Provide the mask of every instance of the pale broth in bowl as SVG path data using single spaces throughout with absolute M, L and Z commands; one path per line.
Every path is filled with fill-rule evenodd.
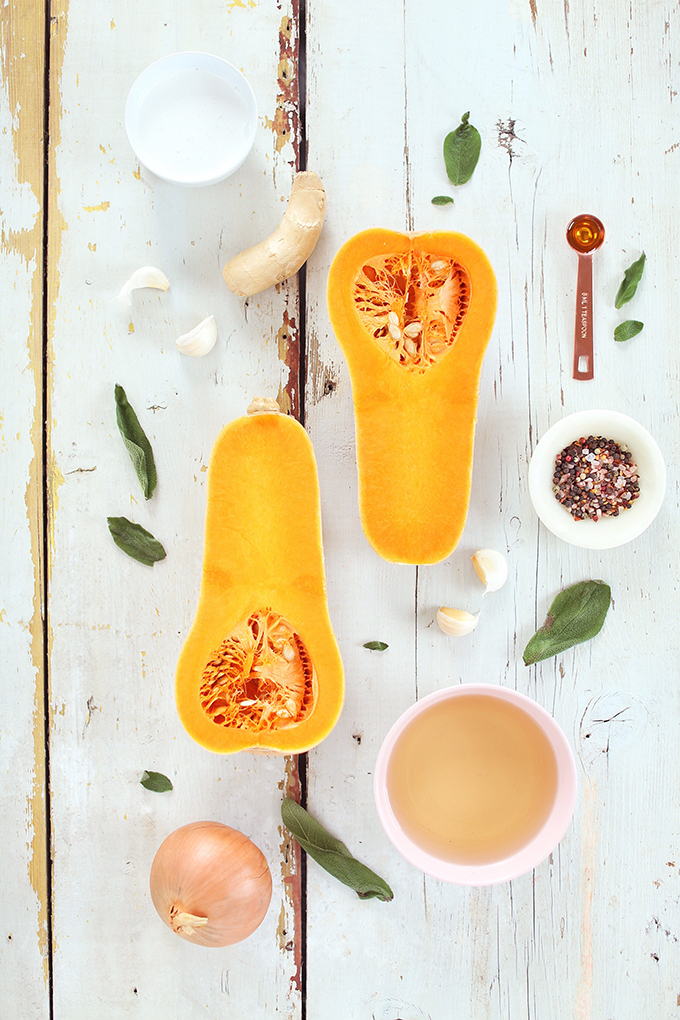
M 510 702 L 482 695 L 471 694 L 435 704 L 417 716 L 396 741 L 387 770 L 387 793 L 392 811 L 403 829 L 413 841 L 433 855 L 461 864 L 485 864 L 512 856 L 535 837 L 550 816 L 557 790 L 557 766 L 554 753 L 545 732 L 527 713 Z
M 486 684 L 466 684 L 437 691 L 413 705 L 395 722 L 382 743 L 374 773 L 374 789 L 377 811 L 386 834 L 403 857 L 429 875 L 462 885 L 485 885 L 510 880 L 532 870 L 554 850 L 567 829 L 574 810 L 577 789 L 575 760 L 567 739 L 555 720 L 535 701 L 512 689 Z

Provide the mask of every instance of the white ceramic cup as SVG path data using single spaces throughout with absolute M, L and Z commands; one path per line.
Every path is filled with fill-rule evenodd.
M 242 165 L 253 145 L 257 126 L 257 105 L 252 89 L 241 71 L 225 60 L 212 54 L 196 52 L 181 52 L 166 56 L 147 67 L 134 82 L 127 99 L 125 111 L 125 126 L 132 149 L 145 167 L 163 180 L 186 186 L 204 186 L 216 183 L 230 176 Z
M 380 821 L 389 839 L 405 859 L 427 874 L 442 880 L 462 885 L 481 886 L 508 881 L 532 870 L 554 850 L 568 828 L 575 807 L 577 788 L 576 770 L 573 752 L 563 732 L 553 718 L 536 702 L 515 690 L 499 686 L 482 684 L 465 684 L 435 692 L 414 704 L 397 720 L 388 733 L 379 751 L 374 774 L 374 795 Z M 483 863 L 461 863 L 435 854 L 407 834 L 390 801 L 388 778 L 392 756 L 399 753 L 399 739 L 422 714 L 438 704 L 469 695 L 480 695 L 485 698 L 503 700 L 525 713 L 542 731 L 554 756 L 556 775 L 554 798 L 540 829 L 521 847 L 504 858 Z

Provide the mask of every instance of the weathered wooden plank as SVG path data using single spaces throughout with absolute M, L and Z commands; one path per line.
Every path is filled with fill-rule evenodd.
M 226 290 L 220 272 L 225 260 L 270 232 L 282 215 L 297 157 L 294 59 L 297 34 L 293 8 L 271 4 L 172 2 L 94 4 L 73 0 L 56 6 L 52 67 L 56 141 L 51 179 L 51 306 L 50 442 L 60 483 L 54 498 L 54 554 L 51 571 L 52 787 L 54 845 L 55 1018 L 74 1016 L 86 1001 L 106 1015 L 198 1015 L 299 1016 L 301 1000 L 299 861 L 280 829 L 279 805 L 283 790 L 297 785 L 294 761 L 245 755 L 222 759 L 193 744 L 178 723 L 173 696 L 174 665 L 194 612 L 200 578 L 206 471 L 211 446 L 222 425 L 244 411 L 252 395 L 278 396 L 286 409 L 298 410 L 296 287 L 273 290 L 245 303 Z M 122 114 L 127 91 L 142 68 L 167 52 L 183 49 L 216 51 L 242 68 L 258 97 L 260 125 L 254 151 L 234 178 L 208 189 L 184 190 L 158 181 L 136 162 L 125 137 Z M 148 871 L 163 836 L 181 824 L 204 817 L 219 819 L 247 833 L 265 851 L 274 879 L 274 898 L 262 927 L 244 944 L 210 952 L 185 944 L 160 924 L 148 894 Z M 113 384 L 122 383 L 154 447 L 159 477 L 157 493 L 145 504 L 116 428 Z M 153 532 L 167 546 L 167 559 L 149 569 L 127 557 L 111 543 L 106 516 L 125 514 Z M 169 292 L 137 292 L 126 310 L 112 300 L 131 272 L 143 264 L 159 265 L 172 281 Z M 175 338 L 212 313 L 218 324 L 218 346 L 204 359 L 188 359 L 175 350 Z M 145 767 L 170 775 L 175 791 L 153 795 L 138 784 Z
M 308 11 L 308 110 L 309 162 L 323 176 L 329 197 L 327 222 L 307 274 L 309 375 L 308 426 L 319 460 L 331 616 L 343 656 L 347 680 L 345 710 L 333 733 L 310 756 L 309 809 L 358 857 L 387 880 L 395 892 L 394 902 L 362 901 L 310 862 L 308 866 L 308 959 L 307 1008 L 309 1017 L 363 1015 L 381 1018 L 421 1016 L 419 999 L 404 996 L 403 981 L 413 969 L 411 924 L 420 924 L 421 912 L 408 893 L 409 873 L 382 834 L 372 801 L 372 770 L 381 740 L 390 721 L 416 698 L 417 623 L 416 568 L 386 564 L 373 552 L 362 532 L 358 515 L 353 413 L 349 378 L 342 353 L 329 329 L 325 301 L 326 269 L 339 246 L 353 233 L 375 225 L 405 230 L 419 226 L 410 181 L 412 158 L 409 147 L 404 70 L 404 5 L 385 3 Z M 386 652 L 371 652 L 362 646 L 372 639 L 389 643 Z M 341 148 L 342 159 L 330 157 Z
M 0 802 L 7 854 L 2 871 L 3 926 L 0 936 L 0 999 L 7 1009 L 30 1020 L 49 1016 L 48 893 L 45 781 L 43 578 L 42 313 L 43 234 L 44 3 L 24 4 L 11 1 L 0 10 L 0 160 L 3 194 L 1 213 L 0 272 L 2 279 L 3 341 L 0 347 L 0 375 L 4 383 L 0 403 L 0 459 L 4 492 L 0 507 L 0 530 L 3 536 L 3 567 L 0 577 L 0 634 L 3 650 L 3 682 L 0 688 L 0 759 L 2 771 Z
M 642 538 L 619 550 L 593 554 L 568 548 L 539 526 L 528 499 L 527 462 L 537 439 L 556 418 L 581 407 L 612 406 L 636 416 L 653 431 L 672 465 L 677 457 L 677 357 L 672 345 L 678 223 L 670 188 L 678 149 L 674 116 L 679 14 L 668 4 L 644 4 L 620 17 L 605 5 L 546 5 L 526 1 L 482 9 L 458 5 L 452 18 L 426 16 L 416 6 L 348 7 L 334 15 L 309 13 L 310 152 L 320 161 L 342 141 L 343 158 L 323 168 L 330 198 L 328 224 L 319 256 L 326 264 L 345 237 L 366 226 L 460 229 L 483 244 L 499 276 L 499 314 L 482 375 L 472 498 L 468 524 L 459 548 L 446 563 L 417 571 L 377 564 L 359 532 L 353 464 L 351 402 L 345 364 L 328 328 L 321 271 L 308 279 L 312 404 L 308 417 L 321 467 L 332 610 L 349 677 L 344 719 L 312 759 L 309 807 L 393 884 L 393 904 L 361 903 L 309 867 L 309 1015 L 435 1016 L 449 1000 L 473 1018 L 672 1015 L 677 1007 L 677 945 L 672 916 L 679 824 L 677 803 L 666 791 L 677 760 L 676 695 L 671 675 L 677 652 L 677 586 L 669 537 L 678 530 L 677 488 L 673 482 L 662 515 Z M 555 714 L 577 751 L 581 788 L 575 823 L 550 861 L 509 885 L 468 891 L 424 878 L 397 857 L 378 827 L 371 801 L 371 771 L 379 743 L 392 721 L 409 702 L 443 685 L 477 680 L 511 685 L 533 696 Z M 521 662 L 522 649 L 560 587 L 592 575 L 611 582 L 615 601 L 605 632 L 594 642 L 529 670 Z M 603 218 L 609 236 L 596 261 L 596 378 L 588 385 L 570 379 L 576 264 L 563 236 L 570 217 L 587 208 Z M 506 589 L 485 598 L 479 628 L 467 639 L 449 640 L 432 625 L 438 604 L 478 609 L 482 592 L 468 557 L 486 544 L 506 552 L 511 572 Z M 455 192 L 455 206 L 433 209 L 430 198 L 450 189 L 441 157 L 441 141 L 468 108 L 483 137 L 482 161 L 469 185 Z M 612 305 L 623 270 L 644 248 L 655 260 L 629 314 L 647 323 L 639 344 L 614 345 L 613 326 L 624 317 Z M 391 643 L 380 658 L 365 656 L 359 644 L 369 636 Z M 335 932 L 323 955 L 315 950 L 322 930 Z

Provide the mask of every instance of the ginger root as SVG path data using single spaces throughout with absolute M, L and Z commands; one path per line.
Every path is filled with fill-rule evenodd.
M 228 287 L 238 296 L 249 297 L 285 280 L 297 272 L 308 259 L 316 244 L 323 225 L 326 207 L 326 196 L 321 180 L 314 172 L 304 171 L 296 174 L 287 208 L 282 220 L 277 229 L 266 239 L 231 259 L 223 268 L 223 275 Z

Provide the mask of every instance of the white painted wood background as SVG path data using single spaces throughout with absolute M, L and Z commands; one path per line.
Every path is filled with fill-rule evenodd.
M 624 7 L 603 1 L 493 0 L 479 5 L 429 0 L 307 1 L 305 10 L 272 0 L 53 0 L 9 0 L 0 11 L 1 239 L 0 450 L 3 569 L 0 573 L 0 797 L 7 854 L 1 872 L 0 1007 L 21 1020 L 196 1018 L 422 1020 L 458 1016 L 479 1020 L 630 1020 L 680 1017 L 680 822 L 678 654 L 678 366 L 680 9 L 668 0 L 635 0 Z M 200 578 L 206 465 L 216 433 L 256 395 L 278 396 L 296 414 L 303 407 L 319 465 L 330 612 L 346 668 L 347 699 L 340 723 L 306 763 L 308 808 L 394 887 L 394 902 L 361 901 L 310 861 L 306 870 L 306 934 L 303 940 L 300 864 L 279 825 L 280 796 L 298 783 L 295 760 L 214 756 L 191 742 L 177 720 L 173 696 L 174 663 L 193 616 Z M 470 514 L 460 546 L 444 564 L 419 569 L 386 564 L 367 546 L 358 519 L 351 395 L 347 370 L 325 314 L 328 263 L 347 236 L 369 227 L 462 230 L 488 251 L 499 281 L 499 313 L 482 375 Z M 377 748 L 392 722 L 414 699 L 442 686 L 478 680 L 507 684 L 537 698 L 562 724 L 578 756 L 580 790 L 575 820 L 556 853 L 532 873 L 504 886 L 467 890 L 425 878 L 397 855 L 378 824 L 370 788 Z M 658 440 L 670 470 L 666 502 L 652 528 L 629 546 L 602 553 L 569 548 L 539 525 L 527 495 L 527 461 L 540 435 L 563 414 L 601 405 L 638 417 Z M 261 121 L 254 151 L 233 179 L 208 189 L 185 190 L 164 184 L 139 167 L 123 131 L 124 98 L 136 75 L 155 58 L 183 48 L 215 51 L 243 68 L 257 95 Z M 274 878 L 273 903 L 260 929 L 241 945 L 209 952 L 183 943 L 161 924 L 149 900 L 148 873 L 156 848 L 172 828 L 203 816 L 224 821 L 251 835 L 268 857 Z M 244 303 L 225 289 L 219 270 L 228 257 L 268 233 L 280 219 L 299 158 L 296 47 L 305 40 L 307 165 L 321 174 L 329 196 L 326 226 L 306 271 L 306 307 L 299 309 L 297 281 Z M 614 606 L 598 639 L 527 670 L 520 653 L 560 587 L 598 576 L 612 584 Z M 563 238 L 568 220 L 582 210 L 601 216 L 608 236 L 595 258 L 595 381 L 571 380 L 576 259 Z M 465 640 L 448 640 L 432 623 L 439 604 L 478 609 L 481 591 L 469 557 L 481 545 L 505 551 L 511 576 L 504 590 L 486 598 L 479 628 Z M 144 502 L 116 427 L 112 387 L 123 384 L 153 444 L 160 480 L 154 499 Z M 440 143 L 467 109 L 484 140 L 479 167 L 450 207 L 432 207 L 431 196 L 448 191 Z M 163 540 L 169 556 L 151 570 L 125 557 L 108 537 L 107 515 L 128 515 Z M 130 273 L 142 264 L 158 264 L 172 280 L 169 293 L 138 292 L 127 311 L 112 300 Z M 197 362 L 176 353 L 174 339 L 210 313 L 220 329 L 216 350 Z M 649 260 L 635 302 L 617 314 L 612 302 L 623 271 L 644 249 Z M 44 18 L 50 21 L 47 191 L 42 168 Z M 144 768 L 170 775 L 173 793 L 153 795 L 138 784 Z M 625 316 L 644 320 L 644 332 L 626 344 L 614 344 L 613 327 Z M 306 353 L 304 402 L 296 374 L 302 320 Z M 47 288 L 43 306 L 43 219 L 47 217 Z M 372 638 L 390 643 L 380 655 L 361 647 Z M 42 447 L 44 384 L 47 443 Z

